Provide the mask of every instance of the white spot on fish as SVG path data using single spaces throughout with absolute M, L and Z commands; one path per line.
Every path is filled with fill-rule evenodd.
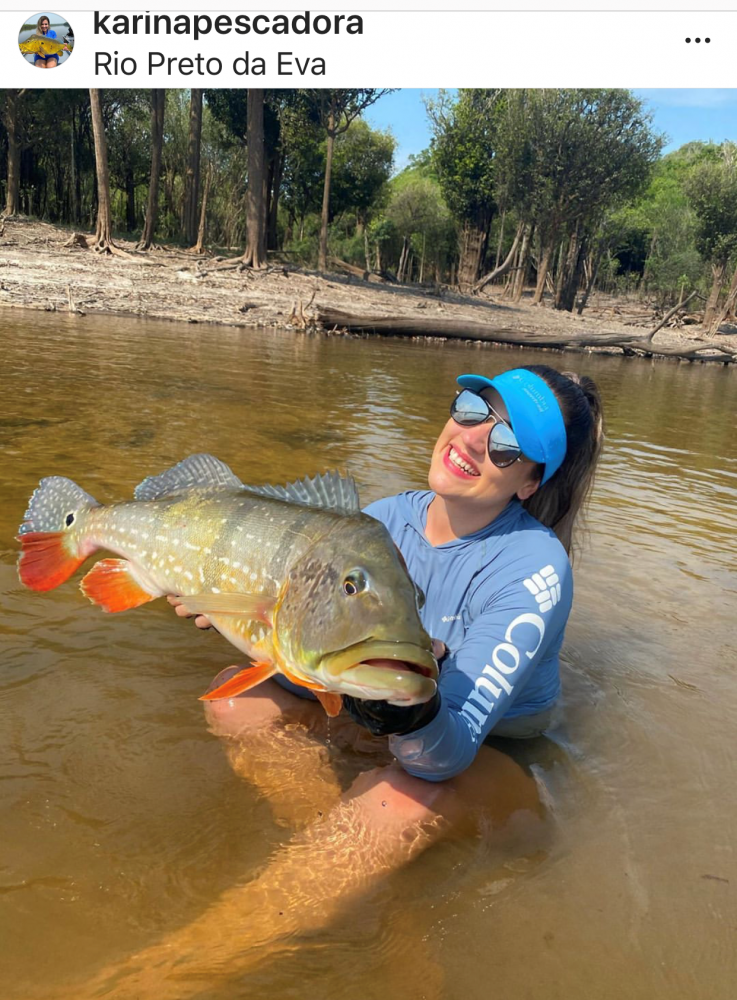
M 187 571 L 184 571 L 184 575 L 189 581 L 193 580 L 193 576 L 191 572 Z
M 216 587 L 212 587 L 211 589 L 212 593 L 218 594 L 221 592 L 219 588 Z

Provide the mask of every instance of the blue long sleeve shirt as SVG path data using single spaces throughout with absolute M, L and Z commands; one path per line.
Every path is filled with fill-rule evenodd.
M 559 654 L 573 597 L 572 574 L 568 556 L 555 534 L 527 513 L 520 503 L 514 499 L 491 524 L 475 533 L 435 547 L 425 537 L 426 512 L 435 494 L 429 491 L 411 491 L 377 501 L 364 511 L 384 523 L 406 561 L 410 576 L 427 597 L 420 616 L 429 635 L 443 641 L 450 652 L 444 661 L 439 682 L 441 708 L 430 724 L 408 735 L 390 737 L 390 749 L 407 772 L 431 781 L 445 780 L 463 771 L 473 760 L 481 744 L 500 719 L 535 714 L 553 706 L 560 693 Z

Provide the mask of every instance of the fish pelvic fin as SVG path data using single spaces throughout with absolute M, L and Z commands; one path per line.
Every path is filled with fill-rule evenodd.
M 341 713 L 343 701 L 340 694 L 328 691 L 319 683 L 305 679 L 296 675 L 285 666 L 281 665 L 281 671 L 285 677 L 294 684 L 305 688 L 313 692 L 325 710 L 328 717 L 335 717 Z
M 133 575 L 131 563 L 127 559 L 101 559 L 85 576 L 80 583 L 82 593 L 106 612 L 117 612 L 134 608 L 157 598 L 161 594 L 152 594 L 143 588 Z
M 337 716 L 342 712 L 343 699 L 342 695 L 334 692 L 315 690 L 315 695 L 324 708 L 327 715 L 332 718 Z
M 18 565 L 19 578 L 25 586 L 38 591 L 51 590 L 67 580 L 94 550 L 84 544 L 79 527 L 79 515 L 99 505 L 96 500 L 66 477 L 47 477 L 42 480 L 31 498 L 17 537 L 22 549 Z
M 155 500 L 188 489 L 212 487 L 222 487 L 241 489 L 243 485 L 240 480 L 226 464 L 212 455 L 203 453 L 190 456 L 159 475 L 147 477 L 137 486 L 134 492 L 135 499 L 145 501 Z
M 231 698 L 261 683 L 274 675 L 278 670 L 273 662 L 256 662 L 241 670 L 227 681 L 214 690 L 200 696 L 199 701 L 210 701 Z

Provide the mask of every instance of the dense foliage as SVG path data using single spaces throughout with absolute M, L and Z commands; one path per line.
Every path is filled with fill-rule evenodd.
M 393 134 L 371 128 L 360 115 L 385 91 L 258 91 L 259 132 L 251 133 L 246 90 L 205 91 L 200 122 L 194 91 L 102 90 L 99 94 L 108 165 L 112 235 L 147 238 L 140 245 L 191 245 L 196 231 L 214 252 L 242 253 L 248 239 L 246 216 L 264 226 L 266 250 L 306 266 L 339 260 L 407 282 L 451 283 L 469 289 L 484 275 L 499 268 L 496 284 L 518 298 L 526 285 L 561 309 L 583 308 L 592 290 L 645 295 L 663 309 L 697 289 L 710 320 L 718 316 L 737 263 L 737 146 L 691 143 L 665 156 L 643 102 L 624 89 L 577 89 L 443 91 L 427 108 L 432 136 L 430 148 L 395 174 Z M 0 93 L 0 180 L 6 215 L 20 213 L 88 231 L 99 225 L 100 192 L 89 90 L 7 90 Z M 262 175 L 249 203 L 249 164 L 256 162 Z M 261 160 L 249 160 L 249 137 L 263 146 Z

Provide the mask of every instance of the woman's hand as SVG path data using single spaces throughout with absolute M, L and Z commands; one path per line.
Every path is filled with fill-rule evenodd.
M 437 690 L 433 697 L 426 703 L 405 707 L 393 705 L 383 700 L 365 700 L 343 695 L 343 707 L 354 722 L 364 727 L 375 736 L 405 735 L 423 727 L 433 720 L 440 709 L 440 694 Z M 433 656 L 439 661 L 447 654 L 447 648 L 441 640 L 432 639 Z
M 205 630 L 213 627 L 211 622 L 207 616 L 203 615 L 195 615 L 189 612 L 183 598 L 168 594 L 167 599 L 168 603 L 174 608 L 176 613 L 179 617 L 190 618 L 194 617 L 196 626 L 201 629 Z

